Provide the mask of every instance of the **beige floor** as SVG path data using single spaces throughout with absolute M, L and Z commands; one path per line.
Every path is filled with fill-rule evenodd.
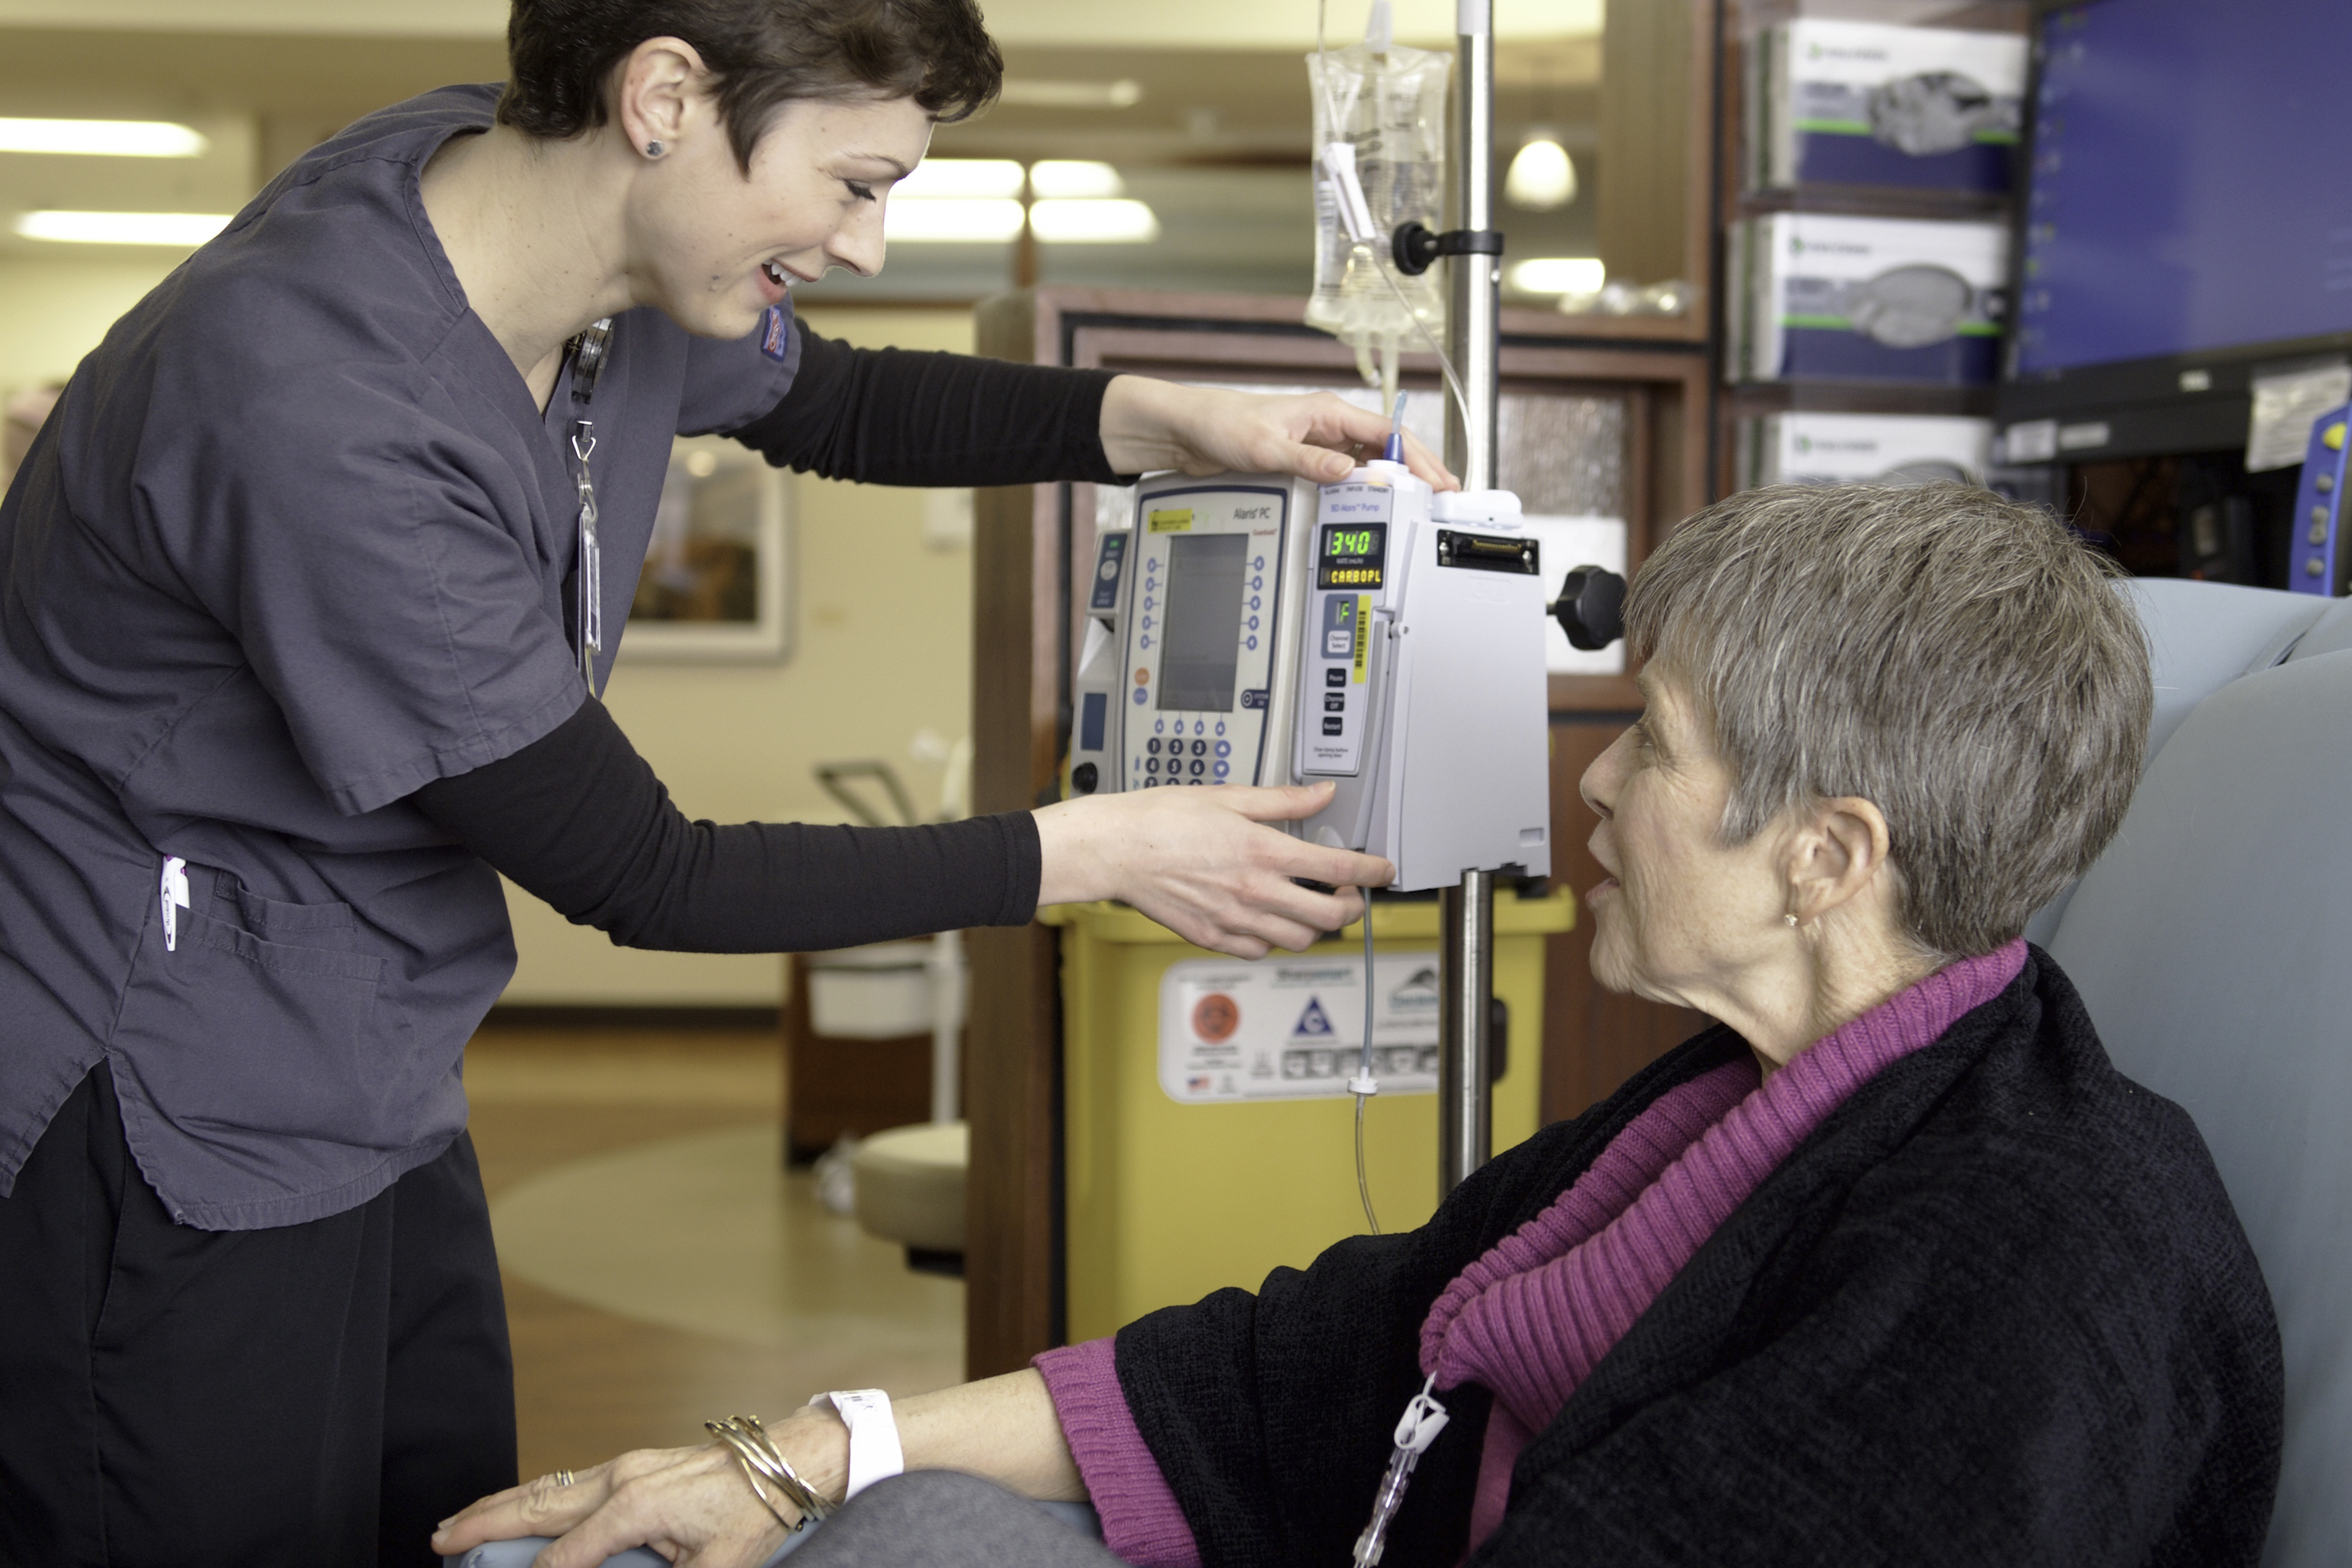
M 901 1253 L 820 1208 L 806 1173 L 784 1173 L 777 1155 L 782 1083 L 776 1038 L 767 1032 L 572 1032 L 490 1027 L 469 1047 L 467 1072 L 474 1127 L 505 1272 L 515 1353 L 523 1475 L 592 1463 L 625 1448 L 702 1441 L 702 1420 L 736 1412 L 776 1415 L 827 1387 L 879 1385 L 903 1394 L 950 1383 L 961 1375 L 962 1294 L 960 1283 L 906 1271 Z

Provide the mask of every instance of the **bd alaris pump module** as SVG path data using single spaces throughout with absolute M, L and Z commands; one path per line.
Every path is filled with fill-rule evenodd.
M 1374 461 L 1331 485 L 1279 476 L 1153 477 L 1139 485 L 1132 528 L 1102 535 L 1086 598 L 1090 622 L 1076 681 L 1070 784 L 1075 794 L 1211 784 L 1337 782 L 1331 805 L 1293 830 L 1323 843 L 1387 857 L 1398 866 L 1397 891 L 1454 886 L 1471 868 L 1547 877 L 1550 863 L 1543 587 L 1537 542 L 1523 531 L 1517 498 L 1501 490 L 1436 494 L 1399 462 Z

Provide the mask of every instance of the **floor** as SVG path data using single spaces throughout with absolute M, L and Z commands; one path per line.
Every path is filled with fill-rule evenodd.
M 629 1448 L 702 1442 L 702 1421 L 728 1414 L 777 1415 L 825 1389 L 870 1385 L 908 1394 L 958 1381 L 963 1362 L 961 1283 L 906 1270 L 902 1253 L 819 1206 L 810 1174 L 780 1168 L 781 1054 L 772 1030 L 558 1030 L 491 1025 L 475 1037 L 466 1060 L 472 1123 L 502 1260 L 515 1358 L 522 1476 L 585 1466 Z

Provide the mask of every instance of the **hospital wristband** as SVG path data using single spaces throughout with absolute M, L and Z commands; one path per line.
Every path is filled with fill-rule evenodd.
M 830 1402 L 846 1426 L 849 1436 L 849 1454 L 845 1501 L 855 1498 L 868 1486 L 905 1471 L 904 1454 L 889 1396 L 880 1389 L 832 1391 L 811 1398 L 812 1405 Z

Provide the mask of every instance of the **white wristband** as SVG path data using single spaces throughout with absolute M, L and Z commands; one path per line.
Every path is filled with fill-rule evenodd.
M 830 1401 L 842 1418 L 849 1433 L 849 1462 L 845 1500 L 856 1498 L 866 1487 L 905 1471 L 904 1455 L 888 1394 L 880 1389 L 834 1391 L 813 1398 L 812 1405 Z

